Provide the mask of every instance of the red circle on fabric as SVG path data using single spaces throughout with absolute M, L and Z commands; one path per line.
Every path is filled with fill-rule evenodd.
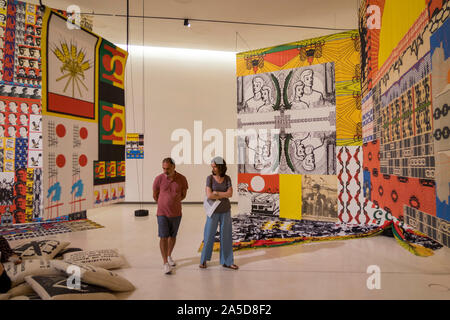
M 84 127 L 83 126 L 80 130 L 80 135 L 81 139 L 85 140 L 88 136 L 88 130 Z
M 56 161 L 56 165 L 61 168 L 65 166 L 66 160 L 64 155 L 61 154 L 57 156 Z
M 56 127 L 56 133 L 58 137 L 63 138 L 66 134 L 66 129 L 64 125 L 60 124 L 59 123 Z
M 82 154 L 79 158 L 79 162 L 80 166 L 85 167 L 87 164 L 88 160 L 87 156 L 83 154 L 83 156 Z

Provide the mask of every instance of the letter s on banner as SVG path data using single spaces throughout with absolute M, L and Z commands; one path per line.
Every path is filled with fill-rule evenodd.
M 368 17 L 367 18 L 367 29 L 381 29 L 381 10 L 379 6 L 375 5 L 370 5 L 367 9 L 366 14 L 367 12 Z
M 367 288 L 370 290 L 377 289 L 381 289 L 381 270 L 379 266 L 375 265 L 369 265 L 366 272 L 369 274 L 372 273 L 369 277 L 366 282 Z
M 81 10 L 79 6 L 75 5 L 71 5 L 67 7 L 68 18 L 66 23 L 67 27 L 69 30 L 80 29 L 81 19 Z

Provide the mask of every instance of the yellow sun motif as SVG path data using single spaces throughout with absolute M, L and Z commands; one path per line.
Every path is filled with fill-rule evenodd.
M 86 91 L 89 91 L 88 87 L 84 84 L 85 76 L 85 72 L 92 68 L 91 62 L 85 59 L 86 55 L 83 49 L 78 50 L 77 46 L 74 44 L 60 43 L 60 47 L 55 47 L 52 51 L 53 53 L 62 63 L 60 70 L 63 75 L 55 80 L 60 81 L 66 79 L 66 84 L 63 91 L 65 93 L 69 86 L 69 84 L 72 84 L 72 97 L 76 96 L 75 95 L 75 86 L 78 90 L 78 92 L 81 97 L 83 96 L 80 84 L 83 86 Z

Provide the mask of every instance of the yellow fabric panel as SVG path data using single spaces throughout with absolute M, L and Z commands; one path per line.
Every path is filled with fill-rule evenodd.
M 254 75 L 255 73 L 252 68 L 248 69 L 246 61 L 242 58 L 238 58 L 236 64 L 237 68 L 236 73 L 237 77 L 243 76 Z M 283 69 L 267 61 L 264 61 L 264 65 L 263 68 L 258 68 L 258 72 L 257 70 L 256 74 L 271 72 L 274 72 Z
M 312 65 L 323 64 L 329 62 L 334 62 L 336 66 L 336 81 L 342 81 L 352 79 L 354 75 L 355 65 L 360 63 L 359 51 L 355 51 L 354 42 L 350 37 L 345 39 L 339 39 L 327 42 L 326 41 L 322 49 L 322 57 L 313 59 Z M 303 61 L 302 62 L 298 56 L 295 58 L 288 62 L 282 69 L 288 69 L 306 67 L 310 65 L 307 60 Z
M 350 39 L 344 39 L 331 42 L 326 44 L 323 51 L 323 55 L 324 61 L 319 63 L 330 62 L 335 62 L 335 80 L 336 82 L 353 80 L 356 76 L 360 76 L 357 72 L 356 66 L 360 64 L 360 56 L 359 51 L 355 51 L 355 44 L 354 40 Z
M 280 190 L 280 218 L 284 218 L 291 219 L 301 220 L 302 216 L 302 175 L 286 174 L 282 174 L 279 176 Z
M 355 65 L 359 65 L 360 61 L 360 51 L 359 35 L 357 30 L 353 30 L 347 32 L 290 43 L 283 45 L 291 48 L 305 46 L 321 40 L 324 44 L 322 48 L 322 57 L 318 58 L 314 58 L 312 64 L 322 64 L 328 62 L 334 62 L 340 67 L 336 67 L 337 72 L 336 77 L 336 81 L 344 81 L 351 80 L 355 75 Z M 262 55 L 273 49 L 282 46 L 275 46 L 266 48 L 239 53 L 236 56 L 237 67 L 236 71 L 237 77 L 255 74 L 252 68 L 248 70 L 245 57 Z M 276 66 L 267 61 L 264 61 L 264 68 L 258 68 L 256 74 L 296 68 L 310 66 L 307 60 L 302 61 L 298 56 L 295 57 L 282 66 Z
M 379 70 L 381 68 L 393 50 L 403 38 L 414 23 L 418 19 L 420 15 L 426 8 L 426 0 L 386 0 L 386 1 L 382 15 L 380 35 L 378 66 Z
M 307 45 L 313 42 L 321 41 L 326 42 L 335 41 L 359 36 L 358 30 L 351 30 L 345 32 L 333 34 L 325 36 L 313 38 L 312 39 L 302 40 L 284 44 L 283 46 L 298 46 Z M 237 53 L 236 55 L 238 59 L 246 56 L 253 55 L 257 55 L 262 54 L 270 50 L 281 46 L 279 45 L 274 46 L 243 52 Z
M 343 81 L 337 82 L 336 85 L 336 96 L 353 95 L 358 94 L 361 90 L 360 82 L 355 77 L 355 80 Z
M 353 145 L 362 145 L 362 130 L 361 121 L 362 117 L 361 110 L 361 105 L 358 101 L 359 98 L 352 95 L 345 96 L 336 96 L 336 132 L 337 144 L 338 146 Z
M 356 67 L 360 62 L 360 52 L 355 50 L 355 40 L 348 38 L 325 43 L 322 53 L 322 57 L 314 59 L 312 64 L 322 64 L 328 62 L 335 62 L 336 77 L 336 81 L 346 81 L 351 80 L 358 76 L 360 71 Z M 256 74 L 296 68 L 305 67 L 310 65 L 307 60 L 303 61 L 297 55 L 283 66 L 279 67 L 265 60 L 263 68 L 258 68 Z M 248 69 L 246 61 L 242 56 L 237 56 L 237 67 L 236 72 L 238 77 L 243 76 L 251 75 L 255 74 L 253 68 Z

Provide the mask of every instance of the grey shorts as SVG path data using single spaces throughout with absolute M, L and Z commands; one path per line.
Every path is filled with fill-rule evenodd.
M 177 234 L 181 220 L 181 216 L 177 217 L 170 218 L 165 216 L 157 216 L 158 226 L 158 236 L 161 238 L 166 238 L 170 237 L 175 238 Z

